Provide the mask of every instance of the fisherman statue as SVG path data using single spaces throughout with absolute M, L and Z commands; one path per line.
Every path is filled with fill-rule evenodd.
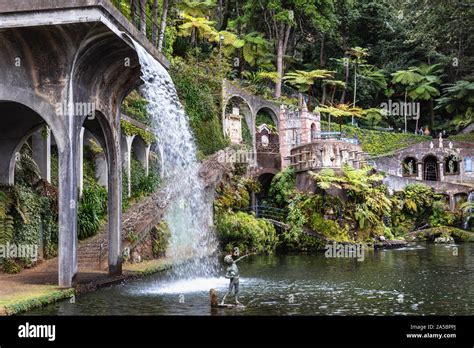
M 237 248 L 235 248 L 233 254 L 226 255 L 224 258 L 224 261 L 228 266 L 226 270 L 225 278 L 230 279 L 228 291 L 224 296 L 221 302 L 221 305 L 225 305 L 225 300 L 228 295 L 230 295 L 234 290 L 235 302 L 236 305 L 243 305 L 238 301 L 239 287 L 239 270 L 236 263 L 252 254 L 249 254 L 239 257 L 239 252 Z M 236 261 L 233 257 L 237 257 Z

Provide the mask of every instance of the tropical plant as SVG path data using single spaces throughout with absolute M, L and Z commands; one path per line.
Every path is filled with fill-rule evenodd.
M 217 215 L 216 231 L 220 242 L 225 250 L 229 251 L 236 247 L 243 252 L 261 252 L 272 253 L 275 249 L 278 243 L 278 238 L 274 226 L 270 222 L 265 219 L 258 219 L 252 214 L 241 212 L 222 212 Z
M 339 121 L 340 131 L 342 130 L 342 119 L 345 117 L 363 117 L 365 111 L 361 108 L 352 106 L 349 104 L 338 104 L 334 106 L 330 105 L 328 106 L 326 105 L 322 105 L 316 108 L 317 111 L 323 113 L 327 113 L 331 116 L 335 117 Z M 330 118 L 329 121 L 330 124 Z
M 423 76 L 418 72 L 416 68 L 411 68 L 407 70 L 400 70 L 392 74 L 393 78 L 392 79 L 392 84 L 401 84 L 404 88 L 404 100 L 405 106 L 407 102 L 408 91 L 413 88 L 416 84 L 423 80 Z M 407 116 L 404 112 L 404 132 L 407 133 Z
M 215 38 L 216 34 L 216 30 L 213 26 L 214 22 L 201 17 L 195 17 L 185 14 L 183 16 L 183 21 L 184 23 L 179 26 L 179 30 L 178 35 L 184 37 L 191 36 L 191 45 L 195 46 L 198 38 L 202 38 L 206 39 Z
M 442 109 L 446 110 L 450 114 L 454 113 L 456 115 L 462 115 L 466 112 L 469 107 L 474 107 L 474 82 L 465 81 L 461 80 L 456 82 L 455 84 L 446 84 L 441 97 L 437 99 L 437 105 L 434 109 Z
M 368 50 L 368 49 L 357 46 L 350 49 L 346 52 L 352 59 L 353 64 L 354 68 L 354 83 L 353 100 L 353 104 L 355 107 L 357 100 L 357 82 L 358 66 L 364 62 L 364 58 L 368 56 L 369 55 Z M 351 123 L 352 124 L 354 124 L 354 116 L 352 116 Z
M 84 188 L 83 193 L 78 206 L 78 239 L 84 239 L 90 237 L 96 234 L 101 225 L 102 220 L 105 216 L 107 209 L 107 190 L 102 186 L 91 182 L 86 186 Z
M 316 70 L 308 71 L 297 70 L 294 72 L 287 73 L 283 78 L 287 83 L 297 88 L 301 92 L 308 92 L 308 109 L 311 109 L 310 103 L 311 93 L 312 88 L 318 79 L 328 79 L 333 77 L 334 71 L 332 71 L 321 69 Z
M 336 92 L 339 89 L 344 89 L 346 86 L 345 82 L 338 80 L 328 79 L 323 80 L 323 86 L 329 86 L 330 88 L 330 97 L 329 104 L 333 104 Z M 322 105 L 326 104 L 326 98 L 323 97 L 321 101 Z
M 275 175 L 271 183 L 269 191 L 269 195 L 272 199 L 273 203 L 278 207 L 286 207 L 292 196 L 296 194 L 296 178 L 294 170 L 292 167 L 287 167 L 282 171 Z
M 186 14 L 195 17 L 207 17 L 210 13 L 212 9 L 216 6 L 215 0 L 206 0 L 202 1 L 196 0 L 182 0 L 177 4 L 183 15 Z

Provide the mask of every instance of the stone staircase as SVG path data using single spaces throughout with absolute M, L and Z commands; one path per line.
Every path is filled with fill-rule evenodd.
M 125 238 L 127 232 L 132 231 L 139 237 L 139 241 L 147 235 L 151 230 L 155 226 L 160 222 L 163 217 L 169 198 L 166 191 L 157 191 L 151 195 L 142 199 L 129 208 L 126 212 L 122 214 L 122 251 L 131 244 Z M 106 270 L 108 266 L 108 223 L 104 224 L 96 235 L 88 239 L 79 242 L 77 254 L 79 271 L 90 270 Z

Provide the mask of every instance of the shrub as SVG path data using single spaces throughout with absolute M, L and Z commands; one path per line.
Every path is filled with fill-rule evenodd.
M 22 269 L 14 260 L 9 258 L 5 258 L 2 262 L 2 268 L 5 273 L 11 274 L 15 274 L 20 273 Z
M 105 187 L 92 182 L 85 186 L 83 192 L 78 208 L 78 239 L 84 239 L 90 237 L 96 234 L 100 227 L 103 219 L 107 212 L 107 191 Z
M 257 219 L 253 214 L 249 214 L 242 212 L 225 212 L 218 215 L 216 227 L 218 237 L 225 250 L 230 250 L 234 247 L 238 247 L 240 251 L 249 252 L 265 252 L 270 253 L 274 251 L 278 243 L 278 238 L 274 226 L 268 221 L 264 219 Z
M 294 170 L 292 167 L 287 167 L 282 171 L 275 175 L 271 183 L 269 191 L 269 196 L 272 197 L 272 201 L 275 205 L 279 207 L 283 207 L 287 205 L 289 201 L 291 196 L 295 194 L 296 188 L 296 178 Z

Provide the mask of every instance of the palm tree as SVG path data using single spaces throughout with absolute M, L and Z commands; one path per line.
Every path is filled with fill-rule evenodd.
M 423 79 L 423 76 L 417 72 L 416 68 L 412 68 L 407 70 L 400 70 L 396 72 L 391 74 L 393 76 L 392 81 L 393 84 L 399 84 L 403 85 L 405 89 L 404 99 L 405 107 L 407 102 L 408 90 L 417 83 Z M 405 126 L 404 131 L 406 134 L 407 130 L 407 123 L 406 106 L 404 109 L 404 122 Z
M 433 98 L 440 95 L 439 90 L 432 85 L 438 85 L 442 82 L 439 76 L 443 71 L 442 64 L 426 65 L 428 64 L 421 64 L 421 65 L 413 69 L 418 72 L 423 78 L 411 94 L 413 99 L 424 100 L 428 100 L 429 102 L 431 127 L 435 126 L 434 125 L 434 115 Z
M 354 59 L 352 59 L 354 66 L 354 88 L 353 103 L 354 107 L 356 105 L 357 83 L 357 75 L 358 65 L 362 63 L 364 61 L 363 58 L 369 55 L 368 50 L 368 49 L 360 47 L 357 46 L 350 49 L 349 49 L 346 53 Z M 352 117 L 352 119 L 351 123 L 354 124 L 354 117 Z
M 200 1 L 194 0 L 183 0 L 178 3 L 179 10 L 180 9 L 184 15 L 185 14 L 195 17 L 207 17 L 210 15 L 210 11 L 216 6 L 215 1 L 211 0 Z
M 183 36 L 191 36 L 191 44 L 195 45 L 198 37 L 205 38 L 209 38 L 216 35 L 216 31 L 213 26 L 214 22 L 210 21 L 205 18 L 199 17 L 195 17 L 185 14 L 183 16 L 184 23 L 179 26 L 179 30 L 178 35 Z
M 328 79 L 333 77 L 334 71 L 332 71 L 321 69 L 316 69 L 318 70 L 306 71 L 296 70 L 295 72 L 291 72 L 286 74 L 283 79 L 293 86 L 297 88 L 301 92 L 308 92 L 308 109 L 311 109 L 310 105 L 311 91 L 312 87 L 318 79 Z
M 366 120 L 371 122 L 372 127 L 373 127 L 375 123 L 379 123 L 382 119 L 383 118 L 387 116 L 387 110 L 386 110 L 382 108 L 371 108 L 363 110 L 363 116 L 364 114 Z
M 329 104 L 333 104 L 335 96 L 336 91 L 339 89 L 344 89 L 346 85 L 344 81 L 328 79 L 324 79 L 323 82 L 324 86 L 330 86 L 331 95 L 330 99 Z M 321 104 L 325 104 L 325 99 L 323 98 L 321 102 Z
M 331 116 L 335 117 L 339 121 L 340 131 L 342 131 L 342 119 L 345 117 L 349 117 L 353 118 L 356 117 L 364 117 L 364 110 L 359 107 L 352 106 L 349 104 L 338 104 L 334 106 L 320 105 L 316 110 L 322 113 L 327 113 Z M 329 119 L 329 128 L 330 126 L 330 117 Z
M 470 82 L 461 80 L 453 84 L 446 84 L 443 90 L 443 94 L 441 98 L 437 99 L 438 104 L 434 109 L 443 109 L 450 113 L 454 113 L 457 115 L 465 113 L 468 108 L 474 106 L 474 82 Z

